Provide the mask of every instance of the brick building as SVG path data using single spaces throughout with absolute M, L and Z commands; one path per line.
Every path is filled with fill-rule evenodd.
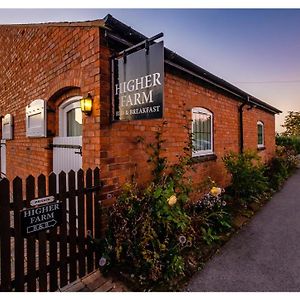
M 195 182 L 199 182 L 209 175 L 222 184 L 228 183 L 228 178 L 221 159 L 226 152 L 230 150 L 237 152 L 246 149 L 256 149 L 265 161 L 274 155 L 275 145 L 275 115 L 279 110 L 252 96 L 165 48 L 164 55 L 163 118 L 112 122 L 112 72 L 111 57 L 116 53 L 147 40 L 145 36 L 109 15 L 102 20 L 84 22 L 19 25 L 0 25 L 0 114 L 2 118 L 1 163 L 2 176 L 10 178 L 17 176 L 24 177 L 30 174 L 34 175 L 73 169 L 99 166 L 104 185 L 104 198 L 111 198 L 112 193 L 135 174 L 141 184 L 150 179 L 151 170 L 142 147 L 135 142 L 138 135 L 144 137 L 146 143 L 153 141 L 157 127 L 166 121 L 164 133 L 166 155 L 172 163 L 176 160 L 187 140 L 187 134 L 183 127 L 187 124 L 182 115 L 186 112 L 192 120 L 189 124 L 196 135 L 196 151 L 190 154 L 195 157 Z M 79 100 L 89 94 L 93 100 L 92 114 L 88 115 L 82 114 Z

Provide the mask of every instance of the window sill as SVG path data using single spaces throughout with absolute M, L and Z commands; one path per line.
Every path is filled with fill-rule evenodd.
M 264 146 L 258 146 L 257 149 L 258 151 L 262 151 L 266 149 L 266 147 Z
M 210 154 L 209 154 L 198 156 L 193 157 L 192 160 L 193 163 L 199 163 L 209 161 L 215 161 L 217 158 L 216 154 L 212 153 Z

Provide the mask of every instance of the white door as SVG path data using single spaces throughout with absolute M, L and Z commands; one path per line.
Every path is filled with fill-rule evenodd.
M 1 145 L 1 150 L 0 154 L 1 158 L 0 165 L 1 163 L 1 172 L 0 177 L 5 177 L 6 175 L 6 142 L 5 140 L 1 140 L 0 147 Z
M 80 107 L 80 96 L 76 96 L 69 99 L 62 104 L 59 108 L 59 136 L 53 138 L 53 170 L 57 175 L 62 171 L 67 173 L 71 170 L 74 170 L 76 173 L 82 166 L 82 113 Z

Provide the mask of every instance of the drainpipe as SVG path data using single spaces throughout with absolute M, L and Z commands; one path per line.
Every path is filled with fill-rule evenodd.
M 249 102 L 249 97 L 248 95 L 246 101 L 241 104 L 238 109 L 239 113 L 239 119 L 240 127 L 239 125 L 240 131 L 240 153 L 243 153 L 244 147 L 244 142 L 243 125 L 243 110 L 244 106 L 248 104 Z
M 2 139 L 2 119 L 5 117 L 2 115 L 0 115 L 0 139 Z

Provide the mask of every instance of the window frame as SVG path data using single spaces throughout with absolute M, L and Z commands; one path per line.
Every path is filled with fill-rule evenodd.
M 82 99 L 82 96 L 74 96 L 63 102 L 59 107 L 59 136 L 63 137 L 67 137 L 67 113 L 71 110 L 76 108 L 80 108 L 80 99 Z
M 205 150 L 195 150 L 197 151 L 192 150 L 192 157 L 198 157 L 210 155 L 214 154 L 214 142 L 213 144 L 214 138 L 214 117 L 212 112 L 202 107 L 193 107 L 192 110 L 192 131 L 191 129 L 192 134 L 192 138 L 194 139 L 193 134 L 194 134 L 193 129 L 194 115 L 195 113 L 202 114 L 210 116 L 210 121 L 211 119 L 210 126 L 211 131 L 210 134 L 211 138 L 210 141 L 211 145 L 211 149 Z
M 261 121 L 257 121 L 257 145 L 258 149 L 264 148 L 265 146 L 265 134 L 264 132 L 265 130 L 264 126 L 265 127 L 263 122 Z M 261 126 L 262 128 L 262 144 L 259 144 L 259 135 L 258 137 L 259 132 L 258 127 Z

